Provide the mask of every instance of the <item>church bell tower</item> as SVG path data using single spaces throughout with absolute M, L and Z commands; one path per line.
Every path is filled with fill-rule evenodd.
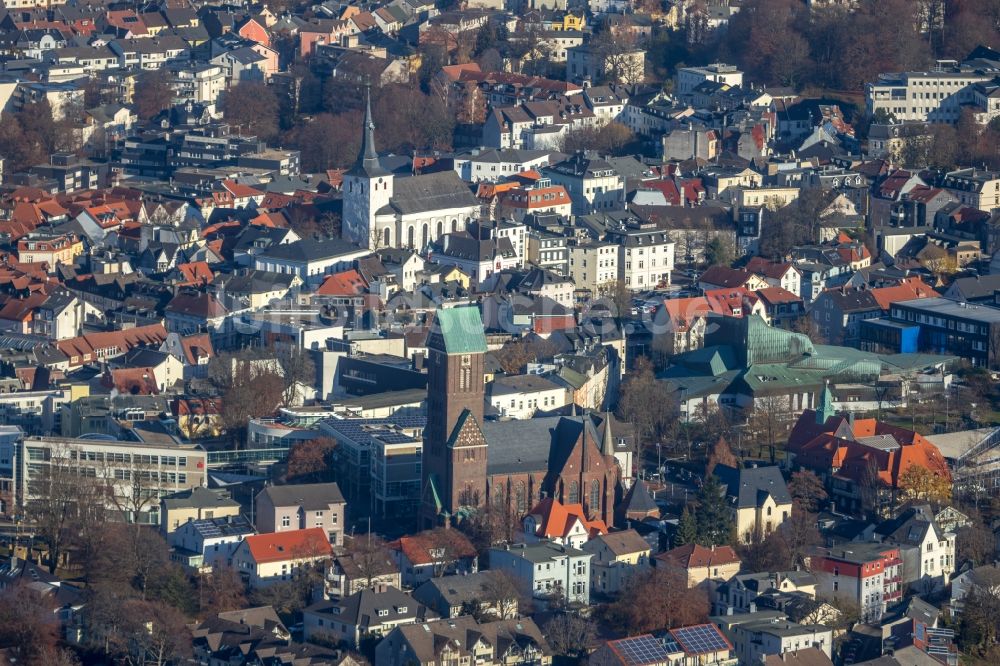
M 393 174 L 386 170 L 380 165 L 374 139 L 375 126 L 371 115 L 370 90 L 367 94 L 361 150 L 353 167 L 344 175 L 342 188 L 343 196 L 342 235 L 344 239 L 366 248 L 391 247 L 398 244 L 398 239 L 391 238 L 391 228 L 389 232 L 390 237 L 386 240 L 384 232 L 375 228 L 375 214 L 389 203 L 393 193 Z

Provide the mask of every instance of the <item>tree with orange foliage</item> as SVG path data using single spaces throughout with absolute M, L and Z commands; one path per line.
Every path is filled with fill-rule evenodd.
M 945 503 L 951 500 L 952 487 L 950 479 L 936 474 L 924 467 L 914 464 L 907 468 L 899 477 L 899 484 L 904 500 L 920 500 L 938 503 Z
M 295 444 L 290 448 L 287 464 L 286 479 L 290 482 L 300 483 L 325 481 L 330 469 L 330 457 L 337 444 L 336 440 L 328 437 L 321 437 Z
M 735 468 L 739 468 L 739 462 L 724 437 L 720 437 L 712 447 L 707 460 L 706 469 L 706 476 L 711 475 L 716 466 L 720 464 Z

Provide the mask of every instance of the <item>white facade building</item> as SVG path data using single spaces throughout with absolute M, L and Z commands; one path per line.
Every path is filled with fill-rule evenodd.
M 530 544 L 515 544 L 502 548 L 491 548 L 490 556 L 491 569 L 506 571 L 529 590 L 535 598 L 543 598 L 559 593 L 567 603 L 580 603 L 586 605 L 590 603 L 590 561 L 593 554 L 549 541 Z

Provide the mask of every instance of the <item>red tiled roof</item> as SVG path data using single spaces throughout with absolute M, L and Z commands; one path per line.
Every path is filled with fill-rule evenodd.
M 153 368 L 148 367 L 144 368 L 119 368 L 107 370 L 102 379 L 102 385 L 106 388 L 112 388 L 123 394 L 140 395 L 157 395 L 159 391 Z
M 431 551 L 442 547 L 442 540 L 446 540 L 445 550 L 448 556 L 455 559 L 471 558 L 477 555 L 475 548 L 466 536 L 456 530 L 448 529 L 437 529 L 403 537 L 387 545 L 394 550 L 401 551 L 412 564 L 417 565 L 431 564 L 440 560 L 432 555 Z
M 945 460 L 939 449 L 919 433 L 871 419 L 857 419 L 853 424 L 844 416 L 831 416 L 822 424 L 817 424 L 815 410 L 805 410 L 789 434 L 788 451 L 795 456 L 796 464 L 816 470 L 827 471 L 836 470 L 837 476 L 861 483 L 872 465 L 876 467 L 879 480 L 891 488 L 899 488 L 899 479 L 913 464 L 922 467 L 941 477 L 951 480 L 951 473 Z M 857 440 L 876 436 L 892 437 L 900 447 L 891 450 L 869 446 Z
M 191 365 L 197 365 L 200 358 L 210 358 L 214 357 L 214 351 L 209 333 L 199 333 L 186 336 L 181 339 L 181 345 L 188 363 Z
M 717 314 L 739 317 L 746 316 L 756 301 L 756 297 L 744 287 L 737 288 L 705 290 L 705 297 L 711 311 Z
M 315 294 L 329 296 L 349 296 L 362 294 L 366 292 L 368 286 L 364 279 L 358 271 L 354 269 L 353 269 L 329 275 L 320 286 L 317 290 Z
M 135 347 L 142 345 L 161 345 L 167 337 L 167 332 L 162 324 L 152 324 L 147 326 L 135 327 L 118 331 L 92 333 L 56 342 L 57 347 L 71 359 L 75 356 L 80 357 L 82 363 L 98 360 L 97 351 L 104 350 L 99 358 L 106 358 L 120 355 Z
M 664 308 L 675 330 L 680 331 L 687 330 L 695 320 L 708 316 L 711 311 L 708 301 L 704 296 L 687 298 L 669 299 L 664 301 Z
M 752 273 L 776 280 L 783 278 L 786 273 L 790 270 L 798 270 L 789 262 L 774 262 L 762 257 L 753 257 L 746 266 L 746 270 Z
M 705 547 L 697 544 L 687 544 L 657 555 L 656 559 L 686 569 L 717 566 L 742 562 L 732 547 L 726 545 L 722 546 Z
M 752 292 L 769 305 L 775 305 L 785 303 L 801 302 L 803 298 L 781 287 L 769 287 Z
M 207 262 L 203 261 L 195 262 L 185 263 L 177 265 L 177 270 L 181 273 L 183 282 L 188 285 L 208 284 L 214 277 L 214 273 Z
M 591 537 L 608 533 L 608 528 L 602 520 L 588 520 L 581 504 L 577 503 L 564 505 L 554 498 L 549 497 L 539 502 L 528 514 L 540 517 L 539 526 L 536 535 L 550 538 L 559 538 L 568 536 L 575 522 L 579 522 Z
M 728 267 L 716 265 L 711 267 L 705 271 L 699 279 L 701 283 L 713 285 L 724 288 L 734 288 L 743 286 L 754 276 L 751 272 L 743 270 L 728 268 Z
M 316 559 L 332 556 L 333 550 L 322 528 L 308 528 L 306 529 L 256 535 L 246 537 L 245 541 L 252 557 L 257 564 L 295 560 Z
M 891 303 L 907 300 L 912 300 L 940 296 L 937 292 L 919 277 L 903 279 L 899 285 L 871 289 L 871 293 L 883 311 L 889 311 Z
M 223 180 L 222 184 L 235 198 L 249 198 L 259 196 L 263 196 L 264 192 L 244 184 L 231 180 Z

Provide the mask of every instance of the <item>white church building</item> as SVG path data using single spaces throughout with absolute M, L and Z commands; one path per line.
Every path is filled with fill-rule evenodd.
M 342 233 L 344 239 L 370 249 L 389 248 L 410 248 L 422 251 L 445 234 L 465 230 L 467 222 L 478 219 L 481 205 L 465 182 L 452 170 L 436 173 L 398 178 L 380 165 L 374 142 L 374 127 L 369 100 L 366 108 L 362 149 L 354 166 L 344 175 L 342 188 L 343 200 Z

